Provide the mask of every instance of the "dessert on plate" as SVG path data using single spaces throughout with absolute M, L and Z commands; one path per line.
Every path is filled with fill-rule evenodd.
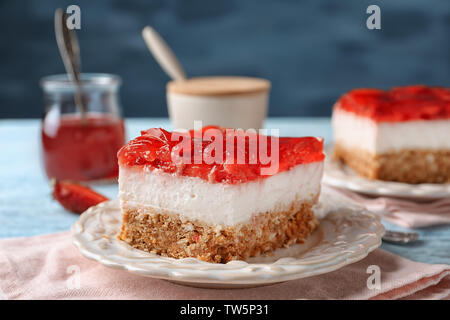
M 311 209 L 318 199 L 323 168 L 323 139 L 313 137 L 291 138 L 278 138 L 218 127 L 206 127 L 201 130 L 178 133 L 156 128 L 142 131 L 140 136 L 132 140 L 119 151 L 119 196 L 123 217 L 122 227 L 119 238 L 135 248 L 174 258 L 194 257 L 209 262 L 225 263 L 234 260 L 243 259 L 296 243 L 300 243 L 317 228 L 318 224 Z M 261 150 L 269 150 L 270 164 Z M 222 143 L 223 149 L 217 148 L 216 142 Z M 210 162 L 212 154 L 217 161 Z M 244 155 L 246 161 L 242 162 L 240 155 Z M 186 141 L 181 149 L 180 140 Z M 213 131 L 214 138 L 206 134 Z M 258 153 L 251 146 L 257 145 Z
M 335 104 L 333 109 L 332 122 L 334 138 L 334 147 L 333 156 L 346 164 L 360 175 L 366 178 L 409 183 L 443 183 L 450 182 L 450 88 L 432 87 L 418 85 L 393 88 L 387 91 L 375 89 L 355 89 L 342 96 Z

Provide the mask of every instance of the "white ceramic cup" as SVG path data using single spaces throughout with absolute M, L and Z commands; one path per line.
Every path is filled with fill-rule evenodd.
M 169 115 L 172 123 L 173 129 L 194 129 L 194 121 L 201 121 L 203 126 L 211 125 L 215 125 L 223 127 L 249 129 L 250 128 L 258 129 L 263 127 L 264 120 L 267 114 L 270 86 L 270 82 L 266 79 L 243 77 L 199 77 L 186 80 L 171 81 L 167 84 L 167 102 Z

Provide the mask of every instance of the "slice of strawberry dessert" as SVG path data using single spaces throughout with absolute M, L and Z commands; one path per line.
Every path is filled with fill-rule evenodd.
M 123 147 L 119 152 L 119 195 L 123 217 L 122 227 L 119 238 L 136 248 L 165 256 L 177 258 L 193 257 L 210 262 L 225 263 L 232 260 L 241 260 L 296 243 L 300 243 L 317 228 L 318 224 L 311 207 L 317 202 L 320 191 L 324 157 L 323 150 L 323 139 L 314 137 L 282 138 L 260 135 L 252 132 L 214 127 L 207 127 L 190 133 L 168 132 L 162 129 L 149 129 Z
M 334 157 L 340 160 L 346 164 L 360 175 L 367 178 L 408 183 L 450 183 L 450 88 L 417 86 L 397 87 L 389 90 L 369 89 L 354 89 L 342 96 L 334 105 L 332 120 L 334 139 Z

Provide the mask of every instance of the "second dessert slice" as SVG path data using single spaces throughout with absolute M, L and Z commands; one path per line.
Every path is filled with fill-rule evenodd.
M 335 144 L 334 149 L 334 157 L 341 160 L 360 175 L 367 178 L 408 183 L 450 183 L 450 88 L 419 86 L 398 87 L 390 90 L 366 89 L 355 89 L 342 96 L 334 106 L 332 120 Z

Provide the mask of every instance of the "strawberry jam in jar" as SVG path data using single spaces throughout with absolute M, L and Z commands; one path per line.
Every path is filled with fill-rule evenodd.
M 125 142 L 124 122 L 121 116 L 121 110 L 118 92 L 121 81 L 118 76 L 107 74 L 82 74 L 80 95 L 83 108 L 74 101 L 78 88 L 66 75 L 56 75 L 45 77 L 41 80 L 41 85 L 44 91 L 44 97 L 46 110 L 42 122 L 41 130 L 42 152 L 43 164 L 48 178 L 52 179 L 82 181 L 114 181 L 118 175 L 117 152 Z

